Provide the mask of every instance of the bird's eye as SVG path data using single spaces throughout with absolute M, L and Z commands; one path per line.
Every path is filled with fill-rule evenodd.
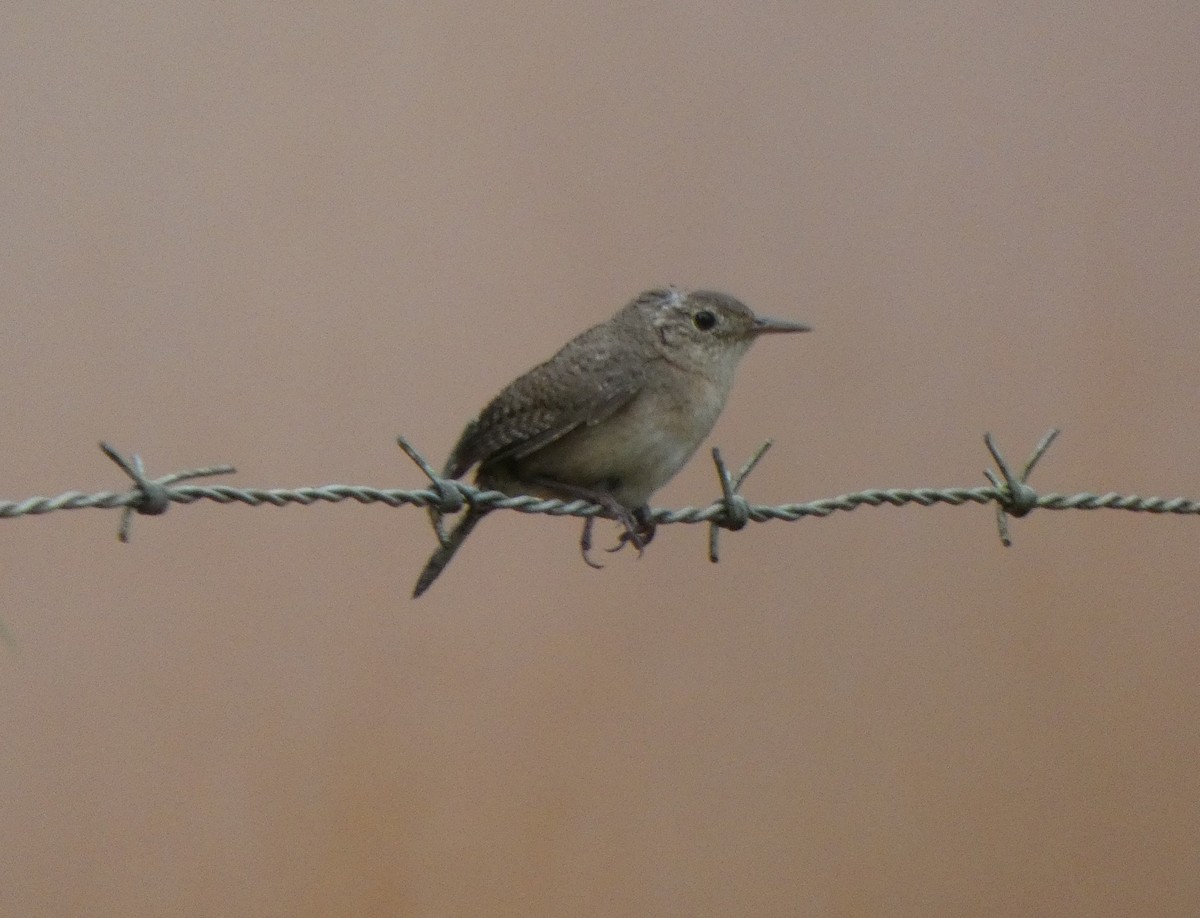
M 713 312 L 706 310 L 701 310 L 694 314 L 693 318 L 693 322 L 696 328 L 702 331 L 710 331 L 717 323 L 717 317 Z

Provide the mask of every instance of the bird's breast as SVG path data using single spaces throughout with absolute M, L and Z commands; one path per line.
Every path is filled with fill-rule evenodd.
M 680 372 L 643 388 L 626 406 L 596 424 L 582 426 L 519 462 L 514 470 L 518 479 L 545 478 L 580 487 L 606 489 L 624 506 L 640 507 L 681 469 L 710 432 L 724 406 L 729 387 L 724 381 Z

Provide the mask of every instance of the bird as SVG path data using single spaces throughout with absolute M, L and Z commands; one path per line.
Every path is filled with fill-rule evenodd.
M 738 363 L 755 340 L 764 335 L 812 331 L 808 324 L 760 316 L 729 293 L 665 286 L 642 292 L 606 321 L 579 334 L 553 356 L 511 382 L 463 430 L 444 467 L 443 478 L 458 479 L 474 468 L 477 487 L 510 495 L 567 500 L 583 499 L 599 506 L 623 528 L 617 549 L 631 542 L 640 553 L 654 536 L 655 524 L 647 504 L 652 494 L 666 484 L 686 463 L 712 429 L 728 398 Z M 414 599 L 426 592 L 490 508 L 471 504 L 448 536 L 441 535 L 440 514 L 433 512 L 440 543 L 416 580 Z M 581 545 L 585 562 L 598 567 L 590 558 L 592 517 L 586 520 Z

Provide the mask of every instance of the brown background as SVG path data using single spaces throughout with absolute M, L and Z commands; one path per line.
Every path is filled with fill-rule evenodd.
M 123 487 L 95 441 L 142 453 L 152 474 L 223 460 L 239 466 L 233 484 L 282 487 L 339 482 L 418 487 L 423 479 L 391 443 L 403 431 L 439 465 L 464 421 L 505 382 L 648 286 L 669 282 L 731 290 L 762 312 L 813 322 L 816 334 L 758 345 L 712 438 L 737 463 L 769 436 L 777 445 L 745 491 L 768 504 L 875 487 L 981 485 L 988 429 L 1018 465 L 1049 426 L 1066 429 L 1032 480 L 1042 490 L 1200 495 L 1200 8 L 1193 3 L 841 4 L 445 4 L 428 13 L 393 4 L 10 4 L 0 16 L 3 497 Z M 990 507 L 878 509 L 725 535 L 723 563 L 707 563 L 703 527 L 669 527 L 640 562 L 622 555 L 597 574 L 576 557 L 577 522 L 500 514 L 490 519 L 424 601 L 406 598 L 432 538 L 421 512 L 352 505 L 276 510 L 203 504 L 136 521 L 131 546 L 116 543 L 116 512 L 63 513 L 0 523 L 1 614 L 11 645 L 0 649 L 0 913 L 7 915 L 1192 915 L 1200 913 L 1200 520 L 1115 513 L 1042 513 L 1013 523 L 1014 548 L 999 546 Z M 660 506 L 708 503 L 718 492 L 710 463 L 701 457 L 656 497 Z

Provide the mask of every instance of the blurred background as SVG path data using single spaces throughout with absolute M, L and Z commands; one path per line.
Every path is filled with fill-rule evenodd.
M 754 503 L 807 500 L 872 487 L 983 485 L 986 429 L 1018 467 L 1050 426 L 1065 430 L 1031 478 L 1038 490 L 1200 496 L 1200 54 L 1200 6 L 1178 3 L 1067 3 L 1049 4 L 390 4 L 9 4 L 0 15 L 0 246 L 4 499 L 125 487 L 95 442 L 142 454 L 151 476 L 219 461 L 237 465 L 232 485 L 274 487 L 344 483 L 420 488 L 425 479 L 393 444 L 402 432 L 439 467 L 464 423 L 505 383 L 651 285 L 728 289 L 760 312 L 813 323 L 815 334 L 758 344 L 709 443 L 655 504 L 707 504 L 719 494 L 708 446 L 738 465 L 767 437 L 776 445 L 743 490 Z M 0 650 L 0 913 L 7 915 L 1193 915 L 1200 912 L 1200 520 L 1106 512 L 1039 513 L 1013 523 L 1014 547 L 1001 548 L 990 507 L 875 509 L 725 534 L 720 565 L 707 562 L 705 527 L 666 527 L 641 561 L 625 551 L 597 573 L 578 560 L 576 520 L 493 515 L 424 600 L 407 598 L 434 540 L 423 512 L 351 505 L 277 509 L 201 504 L 134 521 L 132 544 L 117 544 L 118 513 L 87 511 L 0 522 L 1 618 L 10 638 Z

